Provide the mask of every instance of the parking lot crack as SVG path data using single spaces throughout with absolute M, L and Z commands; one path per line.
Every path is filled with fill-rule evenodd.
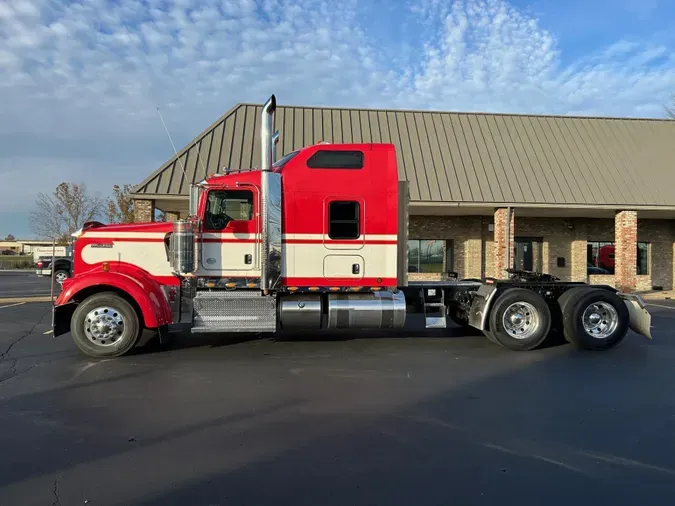
M 17 373 L 16 364 L 17 366 L 17 359 L 13 358 L 10 354 L 13 347 L 34 332 L 38 325 L 40 325 L 49 311 L 47 311 L 39 318 L 29 331 L 23 334 L 9 344 L 9 346 L 2 352 L 0 352 L 0 365 L 11 362 L 9 369 L 9 373 L 6 377 L 0 378 L 0 383 L 4 382 L 10 379 L 28 371 L 32 368 L 32 366 L 28 367 Z
M 60 498 L 58 488 L 61 477 L 60 474 L 54 481 L 52 490 L 54 497 L 54 501 L 52 502 L 52 506 L 55 506 L 60 505 Z

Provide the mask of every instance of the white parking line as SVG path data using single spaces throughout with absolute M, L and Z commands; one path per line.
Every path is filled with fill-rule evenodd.
M 2 309 L 17 306 L 25 304 L 25 302 L 21 302 L 17 303 L 3 306 L 0 306 L 0 309 Z
M 671 306 L 660 305 L 658 304 L 647 303 L 644 305 L 651 306 L 662 308 L 675 310 L 675 307 Z

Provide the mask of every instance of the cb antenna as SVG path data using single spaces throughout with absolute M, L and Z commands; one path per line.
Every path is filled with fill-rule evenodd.
M 174 143 L 172 139 L 168 129 L 163 119 L 162 115 L 158 106 L 155 106 L 163 126 L 171 144 L 175 154 L 176 158 L 179 163 L 185 178 L 187 181 L 187 176 L 182 162 L 179 157 Z
M 163 126 L 173 148 L 175 155 L 181 167 L 184 177 L 187 183 L 187 176 L 182 162 L 178 156 L 177 150 L 166 125 L 163 119 L 162 115 L 158 106 L 155 106 Z M 206 169 L 201 158 L 198 149 L 197 153 L 197 157 L 199 162 L 206 178 Z

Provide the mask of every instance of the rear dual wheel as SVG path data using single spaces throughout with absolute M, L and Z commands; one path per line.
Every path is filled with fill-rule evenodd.
M 489 329 L 484 331 L 485 336 L 495 343 L 514 351 L 526 351 L 534 349 L 541 345 L 548 335 L 551 325 L 551 314 L 548 305 L 540 295 L 530 290 L 517 288 L 513 288 L 505 291 L 499 296 L 489 314 Z
M 562 329 L 566 340 L 581 349 L 594 350 L 606 350 L 614 347 L 621 342 L 627 333 L 630 321 L 629 311 L 622 299 L 609 290 L 583 286 L 568 290 L 557 300 L 560 307 Z M 498 297 L 490 312 L 488 320 L 488 329 L 483 331 L 486 337 L 493 342 L 513 351 L 527 351 L 537 348 L 545 341 L 551 328 L 552 316 L 548 304 L 538 293 L 525 289 L 513 288 L 505 291 Z
M 566 292 L 559 298 L 564 334 L 566 340 L 579 348 L 590 350 L 606 350 L 614 347 L 622 341 L 629 329 L 630 317 L 628 309 L 622 299 L 609 290 L 604 289 L 582 288 L 573 289 Z

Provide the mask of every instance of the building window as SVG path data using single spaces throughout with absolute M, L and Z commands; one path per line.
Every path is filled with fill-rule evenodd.
M 359 151 L 329 150 L 319 150 L 307 160 L 307 166 L 310 168 L 324 168 L 347 169 L 362 169 L 364 161 L 364 156 L 363 152 Z
M 637 244 L 637 268 L 636 275 L 649 275 L 649 243 L 639 242 Z
M 249 190 L 214 190 L 209 192 L 205 217 L 205 228 L 211 230 L 221 230 L 225 228 L 230 221 L 248 221 L 253 219 L 253 192 Z
M 444 273 L 444 248 L 442 240 L 422 240 L 412 239 L 408 241 L 408 272 L 413 273 Z M 450 261 L 451 256 L 447 257 Z
M 589 274 L 614 274 L 615 270 L 615 249 L 614 242 L 594 241 L 587 242 L 587 256 L 588 270 Z M 637 242 L 637 252 L 636 275 L 649 275 L 649 243 L 643 242 Z
M 360 235 L 360 207 L 358 202 L 332 201 L 329 205 L 328 217 L 329 223 L 329 238 L 334 239 L 344 240 L 347 239 L 357 239 Z

